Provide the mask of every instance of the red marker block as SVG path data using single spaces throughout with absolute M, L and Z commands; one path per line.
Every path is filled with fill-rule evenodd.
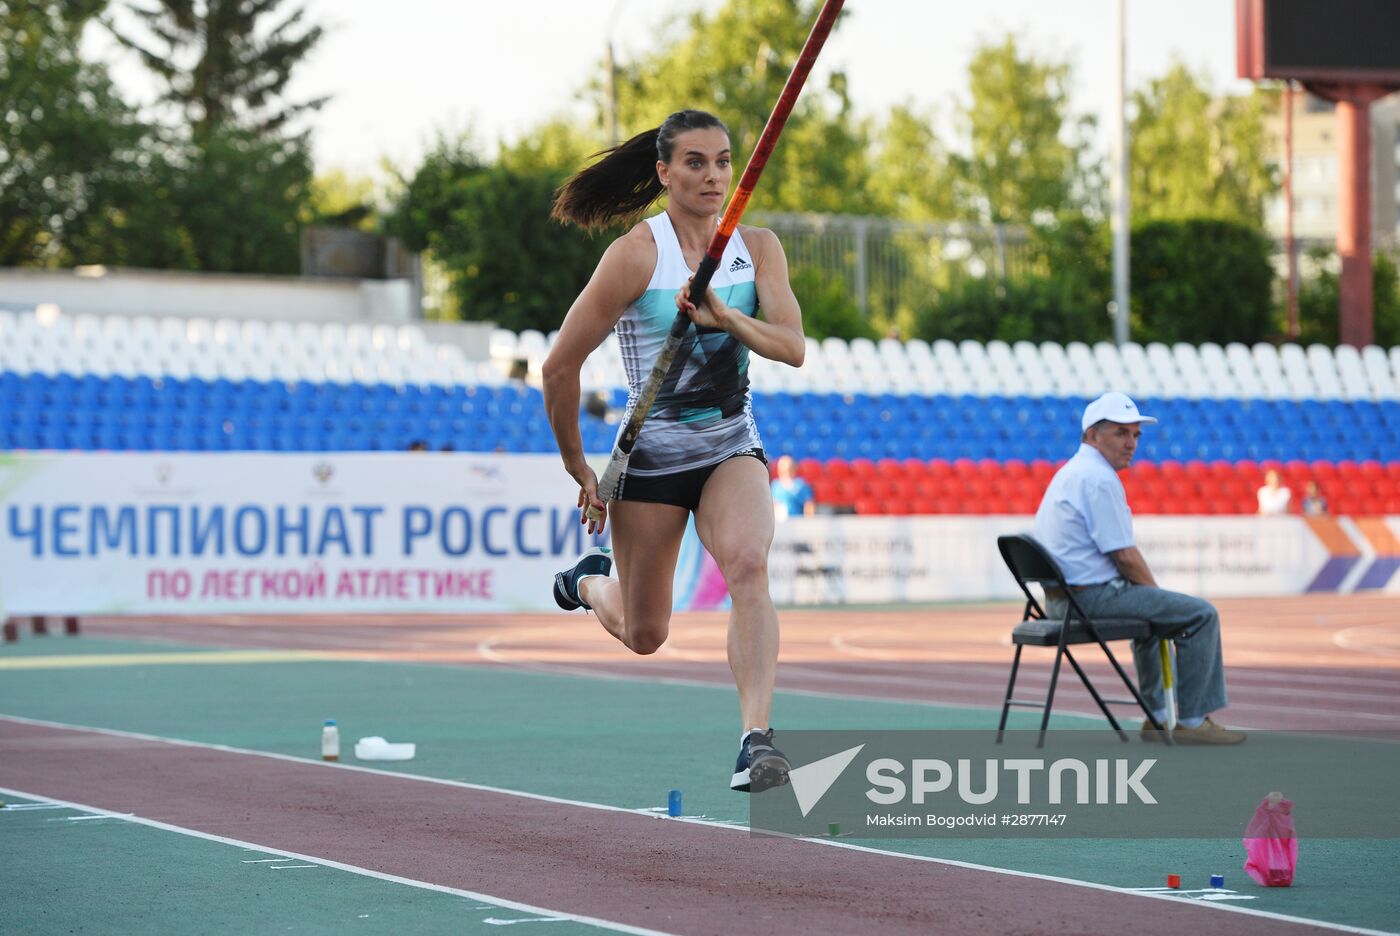
M 1181 885 L 1180 874 L 1169 874 L 1167 877 L 1167 887 L 1174 889 L 1179 889 Z

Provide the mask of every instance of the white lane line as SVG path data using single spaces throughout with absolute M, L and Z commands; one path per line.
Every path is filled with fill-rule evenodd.
M 127 813 L 115 813 L 108 815 L 88 815 L 57 817 L 47 819 L 48 822 L 61 821 L 71 822 L 97 820 L 104 820 L 114 818 L 124 818 L 129 817 L 133 814 Z
M 49 797 L 39 794 L 0 787 L 0 792 L 46 802 L 106 817 L 121 818 L 128 822 L 218 843 L 271 853 L 281 853 L 285 858 L 317 863 L 306 867 L 328 867 L 388 882 L 477 900 L 494 908 L 503 908 L 545 917 L 553 917 L 638 936 L 675 936 L 661 931 L 525 904 L 473 891 L 406 878 L 319 857 L 293 852 L 196 830 L 138 816 L 118 814 L 96 807 Z
M 487 924 L 504 926 L 525 923 L 536 923 L 565 922 L 567 919 L 560 917 L 543 917 L 512 919 L 500 919 L 492 917 L 487 917 L 482 922 Z
M 83 731 L 208 750 L 216 750 L 331 769 L 351 770 L 392 778 L 487 792 L 599 811 L 623 813 L 650 819 L 657 818 L 648 808 L 636 809 L 562 798 L 484 785 L 396 772 L 350 764 L 312 759 L 113 729 L 99 728 L 0 714 L 0 719 L 38 726 Z M 1094 882 L 875 848 L 827 838 L 798 837 L 794 839 L 816 846 L 848 849 L 876 855 L 969 869 L 1012 877 L 1047 881 L 1094 890 L 1153 899 L 1172 898 Z M 1222 904 L 1210 903 L 1209 907 L 1365 936 L 1400 936 L 1400 931 L 1382 931 Z M 414 882 L 278 849 L 268 848 L 260 850 L 284 855 L 413 885 L 455 893 L 459 891 L 419 882 Z M 669 820 L 746 833 L 750 831 L 748 826 L 699 818 L 677 817 Z M 650 931 L 580 917 L 579 920 L 628 932 L 646 933 Z M 50 802 L 60 801 L 0 787 L 1 793 Z M 202 833 L 170 827 L 174 830 L 214 839 Z M 158 826 L 154 821 L 135 818 L 130 820 Z M 479 898 L 486 902 L 497 902 L 496 898 L 483 895 Z M 252 850 L 260 846 L 236 842 Z M 550 914 L 530 908 L 530 912 Z
M 270 870 L 283 870 L 290 869 L 313 868 L 321 867 L 319 865 L 311 864 L 305 864 L 301 865 L 274 865 L 270 866 Z

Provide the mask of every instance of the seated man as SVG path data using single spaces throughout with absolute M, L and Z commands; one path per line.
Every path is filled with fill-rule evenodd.
M 1179 721 L 1172 738 L 1178 743 L 1233 744 L 1245 741 L 1245 733 L 1221 727 L 1208 714 L 1227 705 L 1217 610 L 1202 599 L 1158 588 L 1150 569 L 1134 543 L 1131 514 L 1118 472 L 1131 464 L 1143 423 L 1157 423 L 1157 419 L 1140 414 L 1134 402 L 1122 393 L 1110 392 L 1088 404 L 1081 419 L 1082 443 L 1077 453 L 1052 478 L 1035 518 L 1034 535 L 1059 564 L 1084 613 L 1091 617 L 1143 618 L 1152 622 L 1155 632 L 1176 642 Z M 1141 693 L 1159 723 L 1165 723 L 1167 716 L 1157 638 L 1135 640 L 1133 650 Z M 1047 615 L 1064 617 L 1067 599 L 1055 589 L 1047 589 Z M 1145 722 L 1142 731 L 1143 740 L 1160 740 L 1158 732 Z

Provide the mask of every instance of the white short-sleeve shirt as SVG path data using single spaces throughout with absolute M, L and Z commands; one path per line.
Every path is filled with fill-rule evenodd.
M 1101 452 L 1083 442 L 1076 455 L 1057 471 L 1046 491 L 1036 515 L 1033 532 L 1035 537 L 1057 561 L 1070 585 L 1101 584 L 1121 576 L 1108 553 L 1134 546 L 1131 514 L 1121 480 Z

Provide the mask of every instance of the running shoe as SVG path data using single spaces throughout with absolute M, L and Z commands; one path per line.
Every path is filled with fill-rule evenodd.
M 553 595 L 558 607 L 569 612 L 581 608 L 591 610 L 590 606 L 578 594 L 578 583 L 581 578 L 593 575 L 609 576 L 613 563 L 611 549 L 606 547 L 594 547 L 584 552 L 572 567 L 556 574 L 553 589 Z
M 789 780 L 790 765 L 784 754 L 773 746 L 773 729 L 762 730 L 754 729 L 744 736 L 731 782 L 731 789 L 740 792 L 763 792 L 769 789 L 787 784 Z

